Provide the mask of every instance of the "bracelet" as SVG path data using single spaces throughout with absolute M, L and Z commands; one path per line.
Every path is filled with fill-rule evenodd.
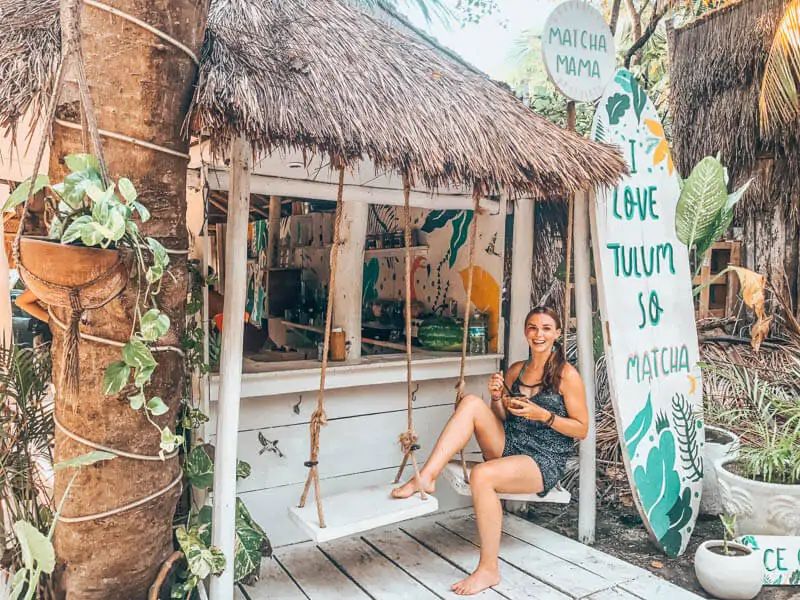
M 552 428 L 552 426 L 556 417 L 556 413 L 551 412 L 550 415 L 549 419 L 545 423 L 547 427 Z
M 502 395 L 500 398 L 494 399 L 496 398 L 491 398 L 491 402 L 501 402 L 502 400 Z

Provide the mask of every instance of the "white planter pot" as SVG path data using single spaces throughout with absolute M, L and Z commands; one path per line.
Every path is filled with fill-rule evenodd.
M 711 548 L 723 546 L 722 540 L 711 540 L 705 542 L 698 547 L 695 556 L 695 573 L 702 587 L 711 595 L 722 600 L 751 600 L 761 591 L 763 579 L 763 569 L 761 553 L 753 551 L 745 546 L 730 542 L 728 546 L 747 553 L 743 556 L 727 556 L 713 552 Z
M 800 536 L 800 485 L 774 484 L 751 480 L 732 473 L 724 467 L 736 460 L 731 458 L 722 458 L 715 465 L 720 485 L 720 490 L 725 511 L 737 515 L 736 524 L 737 535 L 759 535 Z
M 705 444 L 703 448 L 703 455 L 705 468 L 700 508 L 701 514 L 718 515 L 724 512 L 716 467 L 717 461 L 726 458 L 738 459 L 739 438 L 731 432 L 714 426 L 705 426 Z

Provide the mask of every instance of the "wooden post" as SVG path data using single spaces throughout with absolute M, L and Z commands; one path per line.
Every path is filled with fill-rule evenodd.
M 0 347 L 12 348 L 13 342 L 12 311 L 11 305 L 9 283 L 10 276 L 9 271 L 9 265 L 5 250 L 5 240 L 3 218 L 4 214 L 0 213 L 0 240 L 3 244 L 0 250 Z M 5 184 L 0 184 L 0 208 L 4 205 L 9 195 L 9 186 Z
M 223 551 L 227 566 L 220 576 L 211 578 L 210 595 L 214 600 L 234 600 L 234 557 L 237 444 L 241 386 L 242 356 L 246 294 L 247 233 L 249 218 L 250 191 L 249 187 L 251 151 L 248 142 L 242 135 L 231 141 L 231 186 L 228 202 L 225 295 L 218 401 L 213 502 L 213 520 L 212 543 Z
M 566 353 L 567 339 L 571 323 L 571 307 L 570 309 L 572 289 L 570 284 L 571 278 L 572 256 L 573 234 L 574 197 L 571 194 L 568 200 L 568 213 L 566 239 L 565 260 L 565 288 L 563 326 L 564 352 Z M 567 104 L 567 129 L 570 131 L 575 131 L 576 119 L 576 102 L 570 100 Z
M 508 325 L 510 330 L 507 360 L 509 366 L 515 362 L 526 359 L 528 355 L 528 344 L 523 334 L 524 330 L 524 320 L 531 307 L 531 300 L 533 288 L 533 279 L 532 275 L 533 263 L 535 201 L 531 199 L 518 199 L 514 201 L 513 242 L 510 294 L 510 304 Z
M 333 326 L 343 328 L 347 341 L 350 345 L 347 355 L 349 360 L 361 358 L 361 338 L 362 282 L 364 262 L 364 249 L 368 218 L 369 205 L 367 204 L 343 200 L 342 237 L 336 275 L 337 281 L 343 284 L 335 287 L 333 303 Z M 349 285 L 344 284 L 349 281 Z
M 587 437 L 580 443 L 579 534 L 580 542 L 593 545 L 595 538 L 596 506 L 596 430 L 595 407 L 595 365 L 593 351 L 593 327 L 590 273 L 589 193 L 584 191 L 576 195 L 574 224 L 575 236 L 575 285 L 577 328 L 578 362 L 579 370 L 585 386 L 589 417 L 589 431 Z
M 269 286 L 270 270 L 275 267 L 276 260 L 280 235 L 281 198 L 278 196 L 270 196 L 268 232 L 267 260 L 264 284 L 266 292 L 266 301 L 265 312 L 268 318 L 271 316 L 270 307 L 270 290 Z

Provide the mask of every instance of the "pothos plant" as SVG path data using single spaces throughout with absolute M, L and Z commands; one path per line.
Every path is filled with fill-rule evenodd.
M 170 327 L 170 318 L 159 309 L 157 300 L 164 274 L 168 273 L 169 257 L 163 245 L 153 238 L 142 235 L 135 218 L 144 223 L 151 219 L 148 209 L 137 200 L 138 194 L 130 179 L 122 177 L 115 183 L 104 184 L 98 159 L 91 154 L 72 154 L 64 157 L 64 162 L 70 172 L 63 181 L 52 185 L 47 175 L 41 175 L 18 186 L 4 207 L 4 211 L 12 210 L 26 200 L 31 184 L 35 193 L 49 186 L 57 201 L 49 232 L 49 238 L 62 244 L 81 244 L 87 247 L 111 248 L 132 253 L 136 267 L 135 276 L 139 286 L 129 341 L 122 347 L 122 360 L 111 363 L 105 370 L 102 389 L 107 396 L 116 395 L 129 386 L 131 375 L 133 390 L 127 396 L 132 409 L 143 411 L 148 420 L 160 433 L 160 454 L 173 452 L 184 440 L 168 426 L 160 427 L 151 418 L 166 414 L 169 408 L 160 396 L 147 397 L 145 391 L 158 364 L 149 346 L 167 333 Z

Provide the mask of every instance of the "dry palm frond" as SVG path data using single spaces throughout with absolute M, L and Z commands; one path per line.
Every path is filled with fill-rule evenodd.
M 486 195 L 508 190 L 513 194 L 541 198 L 564 197 L 592 186 L 614 183 L 626 168 L 618 151 L 566 131 L 536 115 L 506 89 L 424 36 L 405 28 L 394 28 L 340 0 L 238 0 L 212 0 L 197 85 L 190 116 L 192 129 L 207 134 L 218 151 L 224 152 L 233 136 L 245 135 L 257 153 L 282 148 L 307 150 L 354 163 L 368 156 L 379 170 L 408 171 L 416 184 L 432 188 L 448 185 L 477 189 Z M 23 31 L 0 10 L 0 122 L 10 126 L 18 122 L 23 107 L 42 101 L 55 69 L 33 69 L 36 64 L 50 64 L 59 49 L 53 45 L 10 45 L 7 39 L 22 40 L 32 30 L 29 22 Z M 58 0 L 40 0 L 36 28 L 57 39 L 57 19 L 52 19 Z
M 800 0 L 793 0 L 788 6 L 775 34 L 766 64 L 760 95 L 759 108 L 762 131 L 768 134 L 774 133 L 778 127 L 796 124 L 800 114 L 800 96 L 798 90 L 800 83 Z

